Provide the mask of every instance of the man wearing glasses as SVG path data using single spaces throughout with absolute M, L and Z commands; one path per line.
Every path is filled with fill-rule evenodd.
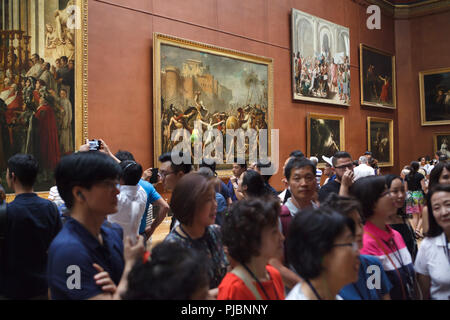
M 352 185 L 354 181 L 353 165 L 353 161 L 351 155 L 344 151 L 338 151 L 333 157 L 332 161 L 336 176 L 335 180 L 329 182 L 325 185 L 319 190 L 319 202 L 323 202 L 327 198 L 330 193 L 335 193 L 341 196 L 349 196 L 349 189 Z
M 169 152 L 161 155 L 158 160 L 162 163 L 161 164 L 159 169 L 159 173 L 165 190 L 172 192 L 178 182 L 184 175 L 189 173 L 192 169 L 192 165 L 189 163 L 185 163 L 183 162 L 177 165 L 174 162 L 175 157 L 172 156 L 172 153 Z M 170 228 L 171 230 L 175 225 L 175 219 L 172 215 L 172 220 Z M 183 154 L 181 153 L 178 155 L 180 159 L 183 159 Z

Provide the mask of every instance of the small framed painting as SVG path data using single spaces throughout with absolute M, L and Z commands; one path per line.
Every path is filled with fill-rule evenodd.
M 368 150 L 372 152 L 373 158 L 378 159 L 378 167 L 389 167 L 394 165 L 394 154 L 393 148 L 394 144 L 393 133 L 393 119 L 388 119 L 372 117 L 367 117 L 368 129 Z

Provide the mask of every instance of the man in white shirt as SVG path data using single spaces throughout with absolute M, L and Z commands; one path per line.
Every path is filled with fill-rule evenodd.
M 359 159 L 359 166 L 358 166 L 353 169 L 354 175 L 354 179 L 355 181 L 361 178 L 369 176 L 374 176 L 375 174 L 374 169 L 370 166 L 368 164 L 368 160 L 366 156 L 361 156 Z
M 128 236 L 135 245 L 139 236 L 139 227 L 146 208 L 147 194 L 143 188 L 138 185 L 143 170 L 141 165 L 131 160 L 121 161 L 120 165 L 123 171 L 121 179 L 120 193 L 118 196 L 117 213 L 108 216 L 108 221 L 119 224 L 123 229 L 123 236 L 124 240 Z

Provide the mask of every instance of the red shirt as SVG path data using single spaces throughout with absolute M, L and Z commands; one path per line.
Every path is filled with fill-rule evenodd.
M 219 290 L 217 300 L 256 300 L 254 295 L 241 279 L 234 274 L 229 272 L 226 275 L 219 286 Z M 284 287 L 281 276 L 278 270 L 267 264 L 266 269 L 270 276 L 270 280 L 261 282 L 270 300 L 284 300 L 285 298 Z M 253 282 L 263 300 L 267 300 L 267 298 L 255 280 Z

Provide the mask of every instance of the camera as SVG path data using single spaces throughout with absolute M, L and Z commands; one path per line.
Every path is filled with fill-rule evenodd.
M 158 168 L 153 168 L 151 169 L 152 173 L 151 177 L 149 178 L 149 182 L 153 184 L 158 182 Z
M 89 140 L 89 151 L 98 151 L 100 149 L 101 145 L 101 141 L 95 139 L 93 140 Z

